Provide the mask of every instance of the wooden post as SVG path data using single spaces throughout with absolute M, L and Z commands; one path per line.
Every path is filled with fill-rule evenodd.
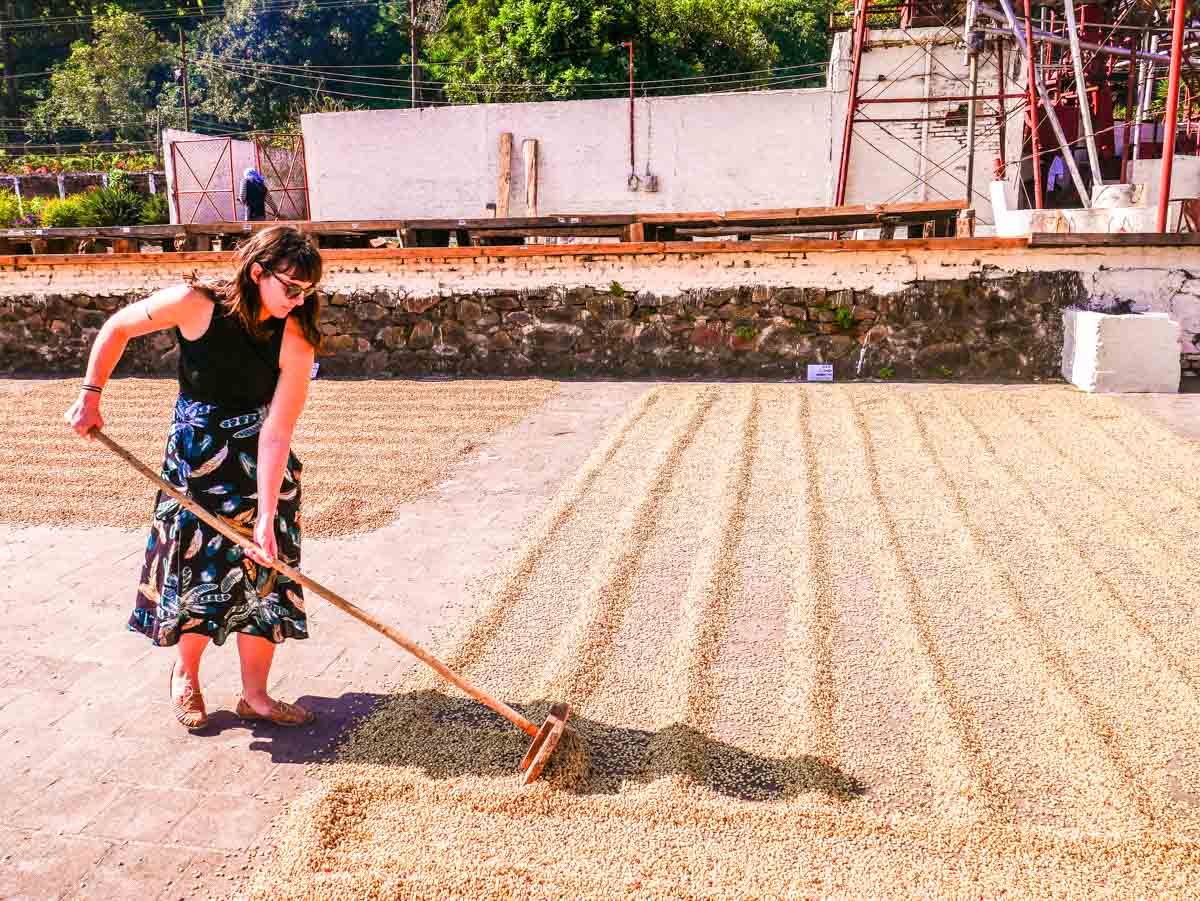
M 526 211 L 526 217 L 536 217 L 538 213 L 538 143 L 536 139 L 527 139 L 523 141 L 522 149 L 525 167 Z
M 645 238 L 644 233 L 644 224 L 640 222 L 636 222 L 624 227 L 624 242 L 639 243 L 644 242 Z
M 505 132 L 500 135 L 498 188 L 495 214 L 497 218 L 509 218 L 509 209 L 511 189 L 511 173 L 513 142 L 513 133 Z

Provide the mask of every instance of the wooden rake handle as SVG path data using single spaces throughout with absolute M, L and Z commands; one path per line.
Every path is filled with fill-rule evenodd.
M 322 597 L 336 607 L 390 639 L 469 695 L 490 708 L 529 735 L 536 738 L 538 727 L 503 702 L 489 695 L 452 671 L 433 655 L 398 631 L 379 621 L 356 605 L 277 558 L 272 565 L 274 569 Z M 246 550 L 257 550 L 257 545 L 237 532 L 165 480 L 99 429 L 93 429 L 91 435 L 188 510 L 221 534 Z

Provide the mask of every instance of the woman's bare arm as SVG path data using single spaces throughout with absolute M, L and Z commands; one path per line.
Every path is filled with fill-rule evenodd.
M 178 327 L 187 335 L 200 336 L 207 327 L 214 303 L 202 292 L 184 284 L 160 290 L 145 300 L 125 307 L 108 318 L 101 328 L 93 344 L 86 371 L 85 384 L 103 389 L 131 339 L 165 329 Z M 66 422 L 82 436 L 89 437 L 93 428 L 103 428 L 103 419 L 99 413 L 100 392 L 82 390 L 80 396 L 65 414 Z
M 280 355 L 280 374 L 268 415 L 259 435 L 257 470 L 258 503 L 255 539 L 263 554 L 259 562 L 271 563 L 277 553 L 274 524 L 284 470 L 288 459 L 293 432 L 306 401 L 315 351 L 307 341 L 295 320 L 289 319 L 286 324 Z

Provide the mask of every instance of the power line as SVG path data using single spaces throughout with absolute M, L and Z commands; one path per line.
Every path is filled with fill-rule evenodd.
M 261 6 L 254 6 L 250 9 L 256 13 L 264 13 L 336 9 L 352 7 L 369 7 L 375 0 L 300 0 L 264 0 Z M 4 27 L 14 30 L 93 24 L 97 19 L 105 18 L 104 14 L 79 16 L 51 16 L 9 20 Z M 198 18 L 218 18 L 226 12 L 224 3 L 214 3 L 210 8 L 194 10 L 158 11 L 149 10 L 138 14 L 147 22 L 171 21 Z
M 511 88 L 523 90 L 538 87 L 566 87 L 627 89 L 629 80 L 611 81 L 582 80 L 571 82 L 488 82 L 421 80 L 414 82 L 409 79 L 337 74 L 336 70 L 360 67 L 306 66 L 235 60 L 214 54 L 201 54 L 196 57 L 224 65 L 304 77 L 319 77 L 347 83 L 355 82 L 366 85 L 407 87 L 412 84 L 424 87 L 441 87 L 450 86 L 484 90 Z M 649 88 L 734 79 L 744 80 L 753 76 L 768 76 L 772 73 L 792 73 L 802 70 L 826 70 L 828 63 L 821 62 L 706 75 L 640 80 L 634 80 L 635 90 Z
M 199 66 L 231 76 L 241 77 L 318 94 L 351 99 L 394 102 L 401 98 L 393 95 L 368 94 L 326 87 L 326 82 L 338 80 L 321 76 L 264 69 L 272 75 L 301 79 L 318 84 L 298 84 L 294 81 L 283 81 L 258 73 L 264 70 L 252 64 L 225 62 L 214 62 L 211 58 L 196 61 Z M 790 76 L 764 77 L 711 84 L 683 86 L 691 88 L 718 88 L 723 90 L 693 90 L 692 94 L 719 93 L 780 87 L 815 78 L 815 74 L 800 74 Z M 535 85 L 496 90 L 491 93 L 524 96 L 536 90 Z M 407 82 L 398 80 L 395 84 L 374 85 L 369 81 L 363 87 L 407 87 Z M 623 91 L 615 86 L 600 92 L 623 97 Z M 429 105 L 457 105 L 455 101 L 430 100 Z M 471 87 L 451 82 L 437 82 L 441 87 Z M 346 82 L 354 86 L 363 82 Z

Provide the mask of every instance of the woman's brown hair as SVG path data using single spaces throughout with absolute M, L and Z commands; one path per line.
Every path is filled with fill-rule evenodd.
M 230 315 L 235 315 L 250 335 L 260 340 L 267 338 L 268 333 L 261 319 L 262 303 L 258 285 L 251 276 L 253 265 L 257 263 L 266 269 L 283 274 L 294 280 L 317 284 L 322 276 L 322 261 L 318 250 L 303 233 L 292 227 L 280 225 L 261 230 L 238 248 L 235 255 L 236 268 L 232 280 L 212 290 Z M 320 311 L 320 293 L 314 290 L 291 315 L 296 317 L 305 338 L 316 350 L 320 350 L 322 337 L 319 327 Z

